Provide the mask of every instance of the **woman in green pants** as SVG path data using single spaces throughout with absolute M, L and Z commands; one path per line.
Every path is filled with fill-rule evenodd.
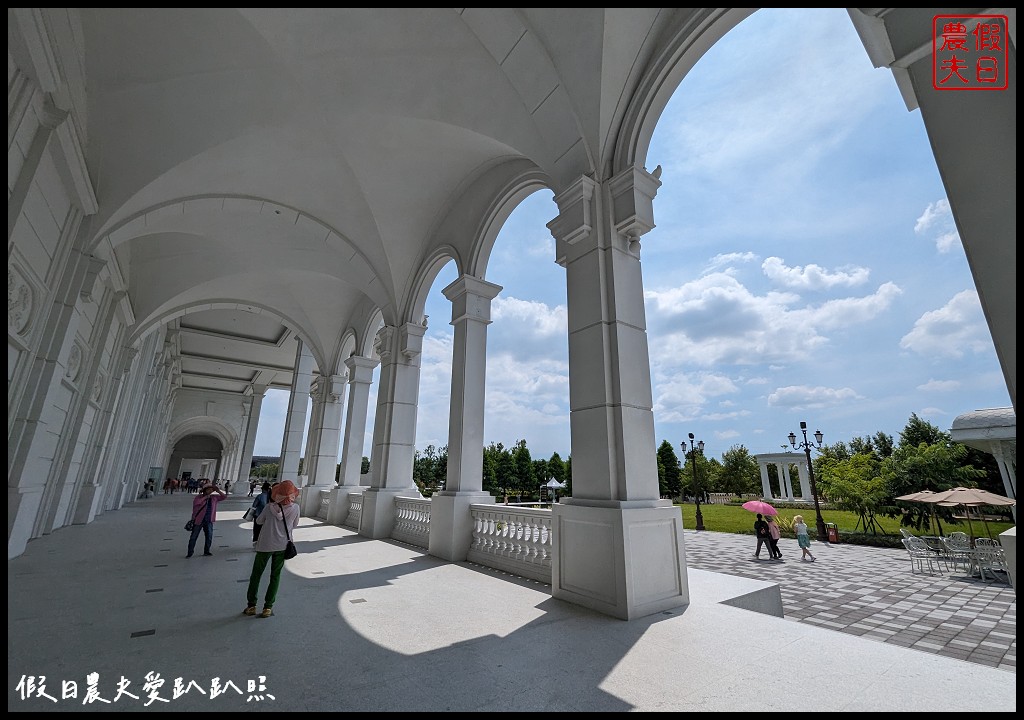
M 253 616 L 258 614 L 256 610 L 260 581 L 268 562 L 271 566 L 270 578 L 264 601 L 264 606 L 258 617 L 267 618 L 272 616 L 285 559 L 284 552 L 291 533 L 299 520 L 299 508 L 294 502 L 300 492 L 291 481 L 287 480 L 272 486 L 270 494 L 270 501 L 254 522 L 262 527 L 256 545 L 256 551 L 247 592 L 247 605 L 242 614 Z

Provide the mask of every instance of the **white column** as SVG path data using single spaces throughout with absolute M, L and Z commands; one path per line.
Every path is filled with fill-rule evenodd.
M 358 356 L 352 356 L 344 361 L 348 371 L 348 404 L 346 410 L 338 488 L 333 491 L 328 516 L 328 523 L 340 526 L 346 522 L 350 508 L 350 496 L 354 493 L 363 493 L 360 483 L 361 466 L 368 407 L 369 392 L 374 370 L 379 362 L 375 359 Z
M 407 323 L 399 327 L 386 326 L 379 331 L 375 343 L 377 353 L 381 358 L 380 384 L 374 427 L 373 448 L 371 454 L 371 487 L 364 492 L 359 534 L 373 538 L 390 537 L 394 522 L 394 499 L 399 496 L 421 497 L 412 479 L 422 339 L 427 327 L 420 324 Z
M 349 373 L 349 387 L 348 407 L 346 412 L 340 476 L 340 486 L 360 487 L 360 479 L 370 386 L 372 382 L 373 372 L 379 361 L 367 357 L 353 356 L 344 361 Z
M 780 477 L 782 484 L 782 496 L 787 499 L 791 500 L 795 498 L 793 486 L 788 464 L 782 463 L 785 471 Z M 801 491 L 803 487 L 801 483 Z
M 337 488 L 335 475 L 337 471 L 339 446 L 341 435 L 341 423 L 347 379 L 339 374 L 320 378 L 318 392 L 321 404 L 320 422 L 316 428 L 311 427 L 310 432 L 318 437 L 315 461 L 311 467 L 310 484 L 302 499 L 304 516 L 315 515 L 319 509 L 320 493 Z
M 248 479 L 250 474 L 252 459 L 262 405 L 267 385 L 251 385 L 247 392 L 251 392 L 251 397 L 248 414 L 248 418 L 244 431 L 244 437 L 243 450 L 237 477 L 240 489 L 243 485 L 248 493 Z
M 470 505 L 476 503 L 494 503 L 494 498 L 482 490 L 482 470 L 487 326 L 490 322 L 490 303 L 502 288 L 474 277 L 464 275 L 442 291 L 451 302 L 454 331 L 446 489 L 432 496 L 429 541 L 430 554 L 452 561 L 466 560 L 472 537 L 472 521 Z
M 318 449 L 323 418 L 324 406 L 324 394 L 325 380 L 318 376 L 312 380 L 312 384 L 309 392 L 310 404 L 310 414 L 305 449 L 303 454 L 302 471 L 296 484 L 302 486 L 312 484 L 316 471 L 316 465 L 318 458 Z
M 313 356 L 302 341 L 298 339 L 293 375 L 293 379 L 286 418 L 282 448 L 279 479 L 298 483 L 298 470 L 303 432 L 305 428 L 309 391 L 312 378 Z
M 556 240 L 556 260 L 566 268 L 568 317 L 573 496 L 553 506 L 554 535 L 558 543 L 552 567 L 552 595 L 626 620 L 686 605 L 689 601 L 681 516 L 670 500 L 660 501 L 639 238 L 653 227 L 653 199 L 661 183 L 656 176 L 633 166 L 602 183 L 585 176 L 554 197 L 560 213 L 548 226 Z
M 770 477 L 768 471 L 768 467 L 766 461 L 758 461 L 762 485 L 762 496 L 767 499 L 772 498 L 772 491 L 770 483 Z

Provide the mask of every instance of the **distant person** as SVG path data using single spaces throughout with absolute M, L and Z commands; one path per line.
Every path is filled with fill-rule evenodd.
M 228 496 L 214 484 L 210 483 L 205 486 L 200 494 L 196 496 L 193 502 L 192 513 L 194 524 L 188 544 L 187 558 L 191 558 L 194 553 L 196 542 L 201 531 L 205 534 L 204 556 L 212 556 L 213 525 L 216 519 L 216 509 L 219 502 Z
M 250 487 L 248 495 L 250 497 L 254 495 L 255 489 L 257 486 L 257 481 L 254 479 L 250 479 L 249 484 Z
M 782 560 L 782 555 L 778 545 L 781 538 L 781 531 L 776 521 L 772 516 L 768 516 L 766 520 L 769 532 L 769 547 L 771 559 Z
M 810 551 L 810 540 L 808 528 L 801 515 L 794 516 L 794 530 L 796 534 L 798 545 L 802 550 L 801 561 L 807 561 L 814 562 L 815 558 Z
M 271 565 L 270 577 L 264 600 L 264 606 L 258 617 L 267 618 L 272 616 L 280 583 L 281 574 L 285 561 L 284 553 L 290 534 L 297 524 L 299 517 L 299 509 L 294 500 L 299 496 L 299 491 L 289 479 L 271 486 L 270 501 L 254 522 L 265 527 L 260 533 L 247 591 L 247 605 L 242 614 L 252 616 L 257 614 L 257 602 L 261 577 L 269 561 Z
M 770 553 L 769 533 L 768 524 L 763 518 L 762 514 L 758 513 L 754 524 L 755 533 L 757 540 L 756 550 L 754 554 L 754 558 L 759 558 L 762 546 L 768 546 Z
M 269 482 L 264 482 L 261 488 L 261 493 L 257 495 L 252 504 L 254 510 L 253 521 L 253 539 L 252 543 L 255 548 L 258 541 L 261 530 L 263 526 L 255 521 L 262 513 L 265 507 L 270 501 L 271 486 Z

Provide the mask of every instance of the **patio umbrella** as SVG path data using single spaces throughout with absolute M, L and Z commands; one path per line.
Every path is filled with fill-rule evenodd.
M 759 500 L 751 500 L 742 504 L 741 508 L 755 513 L 774 516 L 778 514 L 778 511 L 772 506 L 766 502 Z
M 915 502 L 931 505 L 931 514 L 930 518 L 932 522 L 937 529 L 940 536 L 943 533 L 940 522 L 938 520 L 935 510 L 935 505 L 930 501 L 937 493 L 930 490 L 925 490 L 897 497 L 894 499 L 910 502 Z
M 941 493 L 936 493 L 937 497 L 934 501 L 938 506 L 949 507 L 964 506 L 970 528 L 970 507 L 978 508 L 988 535 L 992 539 L 991 531 L 984 514 L 980 512 L 980 506 L 1015 506 L 1015 500 L 977 488 L 958 487 Z

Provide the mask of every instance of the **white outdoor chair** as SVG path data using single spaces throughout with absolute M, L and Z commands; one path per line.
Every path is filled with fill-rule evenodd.
M 930 574 L 941 572 L 946 564 L 943 558 L 937 553 L 929 548 L 926 543 L 919 538 L 912 536 L 901 539 L 910 556 L 913 573 Z

